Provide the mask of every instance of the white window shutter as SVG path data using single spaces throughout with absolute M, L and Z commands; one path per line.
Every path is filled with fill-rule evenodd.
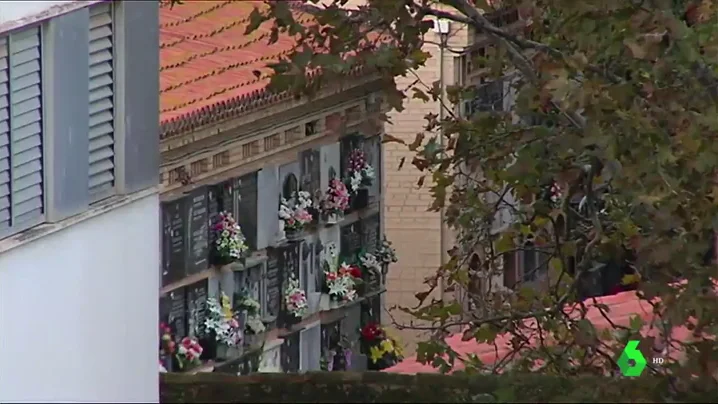
M 11 34 L 9 44 L 9 70 L 10 144 L 11 204 L 11 226 L 17 228 L 42 217 L 44 205 L 43 186 L 42 117 L 40 28 L 36 27 Z
M 111 196 L 113 192 L 115 183 L 114 140 L 114 81 L 113 48 L 113 23 L 111 2 L 90 7 L 89 60 L 89 88 L 90 92 L 89 115 L 89 189 L 92 202 Z
M 8 49 L 7 38 L 0 38 L 0 231 L 10 226 L 10 149 L 9 144 L 10 140 L 9 129 L 9 82 Z

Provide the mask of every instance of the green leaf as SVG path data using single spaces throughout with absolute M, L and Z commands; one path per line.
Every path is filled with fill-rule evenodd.
M 636 315 L 635 315 L 630 318 L 629 328 L 630 326 L 631 331 L 635 332 L 639 332 L 643 327 L 644 325 L 644 321 L 640 316 Z
M 419 99 L 425 102 L 427 102 L 430 100 L 429 96 L 420 89 L 415 87 L 411 89 L 413 93 L 412 98 L 415 99 Z
M 499 238 L 496 244 L 495 248 L 497 254 L 501 254 L 511 250 L 515 248 L 514 240 L 512 234 L 508 233 L 503 233 Z
M 244 35 L 249 35 L 253 32 L 258 29 L 261 24 L 267 20 L 266 16 L 257 8 L 255 6 L 250 13 L 249 18 L 248 16 L 249 21 L 245 30 Z
M 476 341 L 480 343 L 492 343 L 495 339 L 497 335 L 496 330 L 490 325 L 485 323 L 480 326 L 476 332 L 475 337 Z

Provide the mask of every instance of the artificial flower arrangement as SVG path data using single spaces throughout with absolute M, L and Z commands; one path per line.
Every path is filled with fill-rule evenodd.
M 349 188 L 353 194 L 357 194 L 360 188 L 371 186 L 375 178 L 375 173 L 373 167 L 370 166 L 367 160 L 365 153 L 360 149 L 354 149 L 349 154 L 347 163 L 348 171 L 348 178 L 347 180 Z
M 241 343 L 243 336 L 242 327 L 240 323 L 236 318 L 237 314 L 233 309 L 229 297 L 222 292 L 220 299 L 210 298 L 207 301 L 207 308 L 208 314 L 203 325 L 202 331 L 203 335 L 210 336 L 214 338 L 216 342 L 225 347 L 235 347 Z
M 342 335 L 338 344 L 333 349 L 325 349 L 324 353 L 320 359 L 320 369 L 323 371 L 345 371 L 351 369 L 352 359 L 352 354 L 351 345 L 345 335 Z
M 554 204 L 559 204 L 561 200 L 563 197 L 563 191 L 561 187 L 557 182 L 553 182 L 550 187 L 549 190 L 549 195 L 550 201 Z
M 306 313 L 308 309 L 308 304 L 305 291 L 300 288 L 299 281 L 293 276 L 291 276 L 284 292 L 284 298 L 287 312 L 297 319 L 301 319 Z
M 398 262 L 398 258 L 395 250 L 392 246 L 392 242 L 387 239 L 385 234 L 382 239 L 382 242 L 376 253 L 376 257 L 382 265 L 387 266 L 392 263 Z
M 335 243 L 329 242 L 324 249 L 323 266 L 325 292 L 329 295 L 330 299 L 337 301 L 350 301 L 354 300 L 356 296 L 356 292 L 355 288 L 357 281 L 361 281 L 361 272 L 360 268 L 350 266 L 345 263 L 339 264 L 338 250 Z
M 367 275 L 367 280 L 375 279 L 377 283 L 380 283 L 382 278 L 382 272 L 383 264 L 378 260 L 376 256 L 370 253 L 360 253 L 358 257 L 362 271 Z M 374 286 L 379 286 L 378 284 L 374 284 Z
M 200 357 L 202 356 L 203 349 L 197 340 L 191 337 L 184 337 L 177 348 L 177 352 L 175 356 L 176 357 L 178 366 L 180 370 L 187 370 L 195 367 L 201 365 Z
M 403 360 L 403 355 L 402 350 L 396 339 L 388 335 L 385 329 L 380 325 L 376 323 L 370 323 L 361 329 L 361 341 L 369 357 L 368 366 L 369 370 L 382 370 L 392 366 Z
M 284 230 L 288 233 L 300 233 L 308 223 L 312 223 L 313 217 L 309 211 L 313 204 L 310 193 L 304 191 L 297 191 L 295 201 L 293 204 L 283 198 L 281 200 L 278 215 L 284 224 Z
M 264 323 L 261 318 L 261 306 L 259 302 L 244 292 L 237 305 L 239 310 L 243 310 L 246 311 L 247 315 L 245 327 L 245 333 L 252 335 L 258 335 L 265 331 L 266 328 Z
M 240 260 L 243 258 L 248 250 L 246 239 L 241 230 L 241 228 L 230 213 L 224 211 L 219 213 L 217 221 L 213 226 L 214 238 L 214 256 L 218 264 L 223 265 Z
M 172 337 L 171 328 L 165 323 L 160 323 L 160 358 L 159 358 L 161 369 L 167 370 L 166 365 L 170 364 L 175 354 L 176 350 L 176 346 L 175 342 Z
M 349 207 L 349 193 L 344 183 L 338 179 L 334 178 L 329 181 L 329 186 L 320 204 L 321 212 L 329 222 L 331 218 L 336 222 L 338 218 L 342 216 Z
M 328 250 L 332 251 L 324 261 L 324 275 L 327 292 L 332 300 L 339 301 L 353 301 L 357 296 L 356 288 L 362 281 L 362 276 L 361 269 L 355 265 L 350 265 L 344 262 L 340 265 L 337 265 L 339 261 L 334 250 Z

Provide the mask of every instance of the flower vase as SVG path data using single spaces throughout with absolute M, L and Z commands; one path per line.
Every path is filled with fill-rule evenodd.
M 217 354 L 218 344 L 214 332 L 211 333 L 200 338 L 198 338 L 198 343 L 203 349 L 201 354 L 200 359 L 205 360 L 211 360 L 216 358 Z
M 331 213 L 326 215 L 326 224 L 328 225 L 332 225 L 336 224 L 341 220 L 343 219 L 343 213 Z
M 373 371 L 380 371 L 389 368 L 397 363 L 393 354 L 385 353 L 380 359 L 375 362 L 373 362 L 370 357 L 367 362 L 367 369 Z
M 216 355 L 216 359 L 222 361 L 230 360 L 237 358 L 241 356 L 243 350 L 242 345 L 229 346 L 225 344 L 217 344 Z
M 237 313 L 237 320 L 242 327 L 246 326 L 247 322 L 248 314 L 246 310 L 242 310 Z
M 162 359 L 161 357 L 161 362 L 167 372 L 173 372 L 174 369 L 176 369 L 175 364 L 176 358 L 175 360 L 175 355 L 163 355 Z
M 293 326 L 301 322 L 302 318 L 291 313 L 287 313 L 285 317 L 284 322 L 285 327 L 283 328 L 289 329 Z
M 319 307 L 320 311 L 326 311 L 330 309 L 331 301 L 331 299 L 329 295 L 325 293 L 323 293 L 320 298 Z
M 342 302 L 341 298 L 330 295 L 329 304 L 329 309 L 335 309 L 341 306 Z
M 222 255 L 218 254 L 216 250 L 214 248 L 213 250 L 210 254 L 210 260 L 213 265 L 218 268 L 227 266 L 234 262 L 235 260 L 229 257 Z
M 371 286 L 366 279 L 368 278 L 367 276 L 363 276 L 364 279 L 360 282 L 356 284 L 354 288 L 357 294 L 357 296 L 362 297 L 366 295 L 367 291 L 371 289 Z
M 351 197 L 351 204 L 352 210 L 360 210 L 365 208 L 368 206 L 369 198 L 369 193 L 367 188 L 362 187 L 358 189 L 356 193 Z
M 252 347 L 256 345 L 259 341 L 259 336 L 255 334 L 249 334 L 245 333 L 244 344 L 244 346 L 248 347 Z
M 302 231 L 298 229 L 287 229 L 285 232 L 286 236 L 286 239 L 291 242 L 299 241 L 302 237 Z
M 315 313 L 321 310 L 321 302 L 322 294 L 317 292 L 313 292 L 315 293 L 307 293 L 307 298 L 308 312 L 311 313 Z
M 275 240 L 276 238 L 277 243 L 281 243 L 284 239 L 285 241 L 286 235 L 285 224 L 283 220 L 279 220 L 279 228 L 276 234 Z

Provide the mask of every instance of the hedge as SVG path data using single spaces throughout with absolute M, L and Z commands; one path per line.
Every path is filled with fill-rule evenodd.
M 718 392 L 714 387 L 697 389 L 669 396 L 669 388 L 665 379 L 642 377 L 634 379 L 616 379 L 601 377 L 586 377 L 564 378 L 540 374 L 490 375 L 475 375 L 457 374 L 451 375 L 429 374 L 408 375 L 376 372 L 312 372 L 304 374 L 260 373 L 244 376 L 210 373 L 193 375 L 175 374 L 161 374 L 160 401 L 164 403 L 290 403 L 294 402 L 329 403 L 450 403 L 464 402 L 485 403 L 518 402 L 575 402 L 584 403 L 607 402 L 717 402 Z

